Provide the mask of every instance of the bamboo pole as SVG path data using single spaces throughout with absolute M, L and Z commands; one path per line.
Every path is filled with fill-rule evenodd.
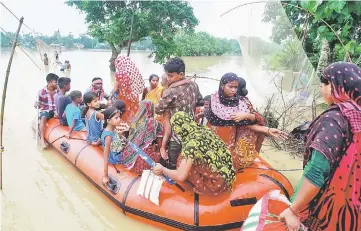
M 17 42 L 21 27 L 23 23 L 24 19 L 22 16 L 19 21 L 19 25 L 17 30 L 16 33 L 15 39 L 14 39 L 11 53 L 8 65 L 4 82 L 4 85 L 2 97 L 0 124 L 1 125 L 0 130 L 0 190 L 2 190 L 2 155 L 4 151 L 3 142 L 3 127 L 4 115 L 6 96 L 7 88 L 10 71 L 13 57 L 14 55 L 15 49 L 17 45 Z

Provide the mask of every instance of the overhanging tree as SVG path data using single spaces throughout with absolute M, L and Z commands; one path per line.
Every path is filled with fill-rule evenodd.
M 194 27 L 199 23 L 193 13 L 193 9 L 188 2 L 182 1 L 86 1 L 67 1 L 68 6 L 75 6 L 77 9 L 86 14 L 86 21 L 89 25 L 88 27 L 90 35 L 96 38 L 101 42 L 105 41 L 108 42 L 112 50 L 112 56 L 110 60 L 112 69 L 114 69 L 113 61 L 121 51 L 125 47 L 130 43 L 142 40 L 148 36 L 151 38 L 156 49 L 155 53 L 156 57 L 155 61 L 161 63 L 172 55 L 178 53 L 174 41 L 174 36 L 179 29 L 187 31 L 194 31 Z M 134 21 L 133 25 L 130 23 L 134 12 Z M 130 39 L 131 26 L 133 28 L 132 35 Z
M 361 61 L 361 1 L 347 1 L 343 0 L 333 1 L 293 1 L 281 1 L 283 8 L 279 7 L 279 3 L 269 2 L 266 6 L 266 10 L 263 19 L 266 22 L 271 22 L 275 25 L 273 29 L 272 38 L 274 42 L 280 43 L 285 40 L 292 34 L 289 30 L 294 30 L 298 36 L 303 42 L 303 46 L 314 67 L 316 67 L 319 59 L 322 39 L 326 39 L 330 47 L 330 58 L 329 62 L 344 60 L 352 61 L 356 63 Z M 281 10 L 284 10 L 290 22 L 293 27 L 289 27 L 288 20 L 283 20 Z

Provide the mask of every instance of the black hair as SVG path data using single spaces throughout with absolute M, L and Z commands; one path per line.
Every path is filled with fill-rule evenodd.
M 159 81 L 159 76 L 155 74 L 151 74 L 149 78 L 149 82 L 151 82 L 154 77 L 157 77 Z
M 185 73 L 185 65 L 184 61 L 180 58 L 179 57 L 175 57 L 168 60 L 168 61 L 164 66 L 164 68 L 165 72 L 170 73 L 176 72 L 176 73 L 180 74 L 181 72 Z
M 331 82 L 329 80 L 322 75 L 320 77 L 320 82 L 326 85 L 327 85 Z
M 240 96 L 247 96 L 248 92 L 248 90 L 246 88 L 246 82 L 243 78 L 239 77 L 238 76 L 238 81 L 239 83 L 237 93 Z
M 93 99 L 94 100 L 97 96 L 98 97 L 96 93 L 92 92 L 86 92 L 83 96 L 84 107 L 82 111 L 82 117 L 84 117 L 89 109 L 88 103 L 91 103 Z
M 92 82 L 97 81 L 95 80 L 99 80 L 103 81 L 102 78 L 98 77 L 94 77 L 92 80 Z
M 82 93 L 80 91 L 76 90 L 75 90 L 71 92 L 70 91 L 69 97 L 70 95 L 71 100 L 74 101 L 77 99 L 82 97 Z
M 126 111 L 126 104 L 121 100 L 115 100 L 114 104 L 113 102 L 113 107 L 114 107 L 119 110 L 121 115 Z
M 53 81 L 57 81 L 59 79 L 58 75 L 57 75 L 53 73 L 49 73 L 46 77 L 46 81 L 48 82 Z
M 206 101 L 210 102 L 211 100 L 211 95 L 208 95 L 204 97 L 203 99 L 204 103 Z
M 106 128 L 108 124 L 107 120 L 112 118 L 116 113 L 117 112 L 119 112 L 119 110 L 113 106 L 111 106 L 104 110 L 103 115 L 104 113 L 104 119 L 103 128 Z
M 58 80 L 58 86 L 61 90 L 62 89 L 67 85 L 71 83 L 71 79 L 67 77 L 60 77 Z

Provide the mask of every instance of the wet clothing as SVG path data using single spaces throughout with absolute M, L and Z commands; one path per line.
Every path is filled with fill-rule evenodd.
M 323 113 L 313 121 L 306 135 L 306 145 L 304 157 L 304 164 L 305 170 L 304 177 L 311 178 L 307 171 L 316 171 L 307 168 L 312 161 L 314 150 L 316 150 L 322 154 L 328 162 L 330 166 L 330 172 L 329 176 L 320 187 L 320 191 L 301 214 L 301 221 L 311 230 L 330 230 L 351 231 L 361 230 L 361 202 L 360 198 L 361 190 L 361 113 L 361 70 L 355 64 L 342 62 L 332 64 L 324 70 L 322 78 L 327 80 L 331 86 L 331 93 L 334 105 Z
M 68 123 L 69 127 L 73 126 L 73 123 L 75 119 L 75 125 L 73 129 L 73 131 L 81 131 L 85 126 L 82 120 L 81 116 L 81 112 L 80 108 L 72 103 L 68 105 L 67 104 L 65 111 L 66 118 Z
M 232 189 L 232 184 L 235 182 L 236 176 L 232 161 L 232 156 L 230 152 L 227 148 L 224 142 L 220 139 L 208 129 L 202 126 L 198 126 L 191 116 L 184 112 L 178 112 L 171 117 L 171 124 L 174 131 L 182 140 L 182 146 L 180 160 L 189 158 L 193 160 L 193 164 L 187 179 L 189 181 L 194 185 L 195 191 L 208 194 L 216 194 L 225 190 L 226 189 Z
M 154 118 L 154 104 L 150 101 L 143 101 L 140 103 L 140 107 L 131 124 L 129 132 L 128 140 L 144 151 L 154 162 L 159 162 L 160 158 L 160 154 L 157 150 L 157 146 L 156 142 L 157 138 L 163 137 L 163 133 L 164 134 L 162 125 L 156 120 Z M 141 157 L 128 145 L 123 149 L 124 162 L 128 164 L 124 166 L 133 171 L 141 174 L 143 170 L 150 169 L 151 167 L 143 161 Z M 137 164 L 138 161 L 144 164 Z M 136 166 L 133 168 L 134 164 Z
M 258 155 L 264 138 L 264 134 L 252 132 L 246 125 L 257 124 L 263 126 L 264 122 L 263 118 L 254 110 L 253 106 L 247 97 L 241 96 L 240 98 L 236 93 L 235 97 L 230 98 L 226 98 L 223 93 L 222 86 L 230 82 L 239 81 L 239 79 L 234 73 L 227 73 L 221 79 L 218 91 L 211 95 L 210 100 L 209 107 L 205 109 L 205 116 L 208 121 L 207 126 L 225 142 L 233 157 L 234 168 L 238 171 L 252 164 Z M 238 122 L 233 121 L 231 116 L 236 113 L 250 113 L 255 115 L 256 121 L 251 121 L 245 120 Z
M 122 150 L 123 150 L 127 143 L 127 141 L 125 137 L 121 136 L 118 135 L 116 131 L 112 132 L 105 129 L 104 129 L 101 136 L 101 142 L 103 147 L 105 148 L 105 138 L 109 135 L 112 139 L 110 146 L 108 161 L 111 164 L 123 164 Z
M 163 114 L 167 109 L 169 112 L 171 117 L 177 112 L 181 111 L 185 112 L 194 118 L 195 109 L 198 104 L 202 101 L 202 96 L 200 92 L 197 84 L 189 79 L 185 79 L 174 83 L 170 85 L 168 89 L 164 91 L 163 95 L 155 109 L 156 114 Z
M 66 106 L 72 103 L 70 96 L 68 96 L 64 95 L 59 92 L 60 93 L 55 94 L 55 100 L 56 110 L 59 117 L 60 124 L 65 125 L 63 126 L 68 126 L 68 124 L 66 118 L 67 117 L 63 117 L 63 114 L 65 110 Z
M 305 178 L 316 187 L 321 188 L 329 176 L 330 172 L 330 165 L 328 161 L 322 153 L 316 150 L 313 150 L 312 155 L 310 160 L 305 167 L 303 175 L 300 181 L 301 182 L 303 182 L 304 177 Z M 301 187 L 301 183 L 300 185 L 299 183 L 293 195 L 291 200 L 293 201 L 297 196 Z
M 144 88 L 144 81 L 141 75 L 139 70 L 134 63 L 130 58 L 126 56 L 118 55 L 114 63 L 116 68 L 116 80 L 119 86 L 117 92 L 118 96 L 117 99 L 122 100 L 126 105 L 127 109 L 123 115 L 122 114 L 122 119 L 130 124 L 138 110 L 139 106 L 139 96 L 142 92 Z
M 99 118 L 99 121 L 96 117 L 96 113 L 98 113 L 98 112 L 94 110 L 89 119 L 85 116 L 85 122 L 88 135 L 87 136 L 87 142 L 91 143 L 92 142 L 96 142 L 100 139 L 102 132 L 103 129 L 102 122 Z
M 42 90 L 39 91 L 38 96 L 38 101 L 40 104 L 40 111 L 54 111 L 56 110 L 55 99 L 54 97 L 58 90 L 51 92 L 48 89 L 46 85 Z

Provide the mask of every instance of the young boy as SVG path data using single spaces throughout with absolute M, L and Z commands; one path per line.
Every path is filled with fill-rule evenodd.
M 162 159 L 169 158 L 169 166 L 172 170 L 176 168 L 177 159 L 181 151 L 181 142 L 174 132 L 171 132 L 170 119 L 176 112 L 183 111 L 187 113 L 194 118 L 195 109 L 202 101 L 202 96 L 196 83 L 185 77 L 185 65 L 182 59 L 176 57 L 171 59 L 165 64 L 164 69 L 168 77 L 168 88 L 164 91 L 161 99 L 155 109 L 156 114 L 163 114 L 165 120 L 164 124 L 165 130 L 165 135 L 163 138 L 163 143 L 161 149 Z M 169 143 L 168 156 L 165 151 L 169 136 L 171 136 Z
M 66 77 L 62 77 L 58 79 L 58 82 L 59 92 L 55 94 L 54 98 L 55 98 L 56 111 L 59 116 L 60 124 L 65 126 L 69 126 L 65 117 L 62 117 L 63 114 L 67 105 L 72 103 L 70 96 L 66 96 L 66 94 L 69 90 L 70 92 L 71 84 L 71 79 Z
M 57 81 L 59 77 L 55 74 L 51 73 L 46 76 L 47 86 L 38 92 L 38 101 L 36 102 L 35 103 L 34 107 L 37 108 L 39 107 L 40 111 L 39 116 L 40 122 L 40 126 L 39 130 L 40 134 L 40 141 L 41 149 L 45 149 L 47 146 L 44 137 L 46 123 L 49 119 L 53 117 L 57 117 L 56 110 L 55 101 L 54 97 L 57 92 Z
M 63 117 L 66 117 L 67 122 L 70 128 L 68 135 L 65 136 L 69 139 L 70 139 L 72 131 L 80 131 L 85 129 L 85 126 L 81 118 L 81 111 L 79 107 L 82 101 L 82 93 L 79 91 L 75 90 L 70 93 L 70 97 L 72 101 L 72 103 L 67 105 L 65 109 L 65 111 Z

